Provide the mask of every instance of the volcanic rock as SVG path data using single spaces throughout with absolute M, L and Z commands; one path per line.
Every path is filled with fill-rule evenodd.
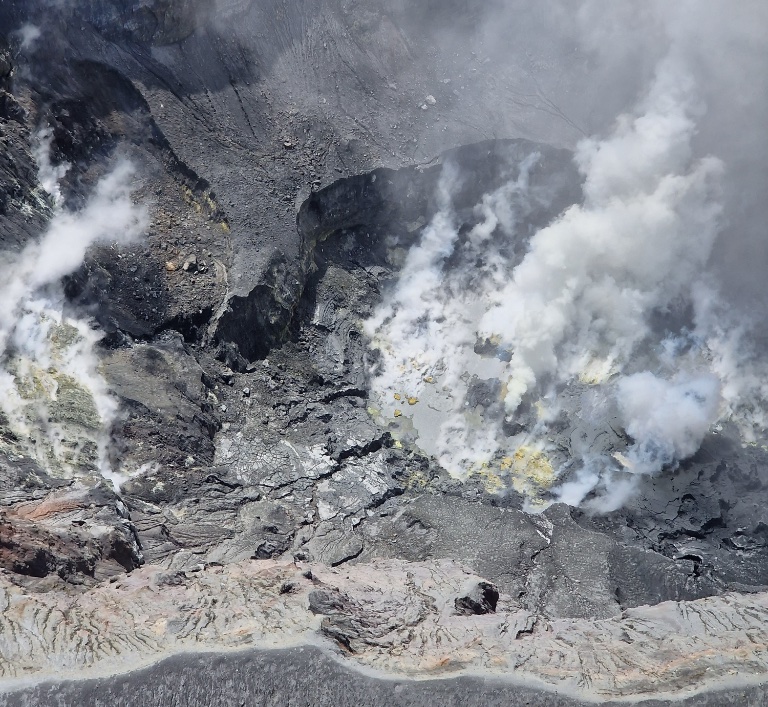
M 370 399 L 370 373 L 378 357 L 360 326 L 390 289 L 421 230 L 438 211 L 440 179 L 453 167 L 466 176 L 452 194 L 457 227 L 464 234 L 477 221 L 476 206 L 533 155 L 526 232 L 533 232 L 585 198 L 571 149 L 582 134 L 577 122 L 545 100 L 547 83 L 576 81 L 592 59 L 576 57 L 554 79 L 503 57 L 472 83 L 457 75 L 482 64 L 470 51 L 435 62 L 436 26 L 472 27 L 480 3 L 264 2 L 178 0 L 48 3 L 9 2 L 0 5 L 0 33 L 35 23 L 44 35 L 33 52 L 0 40 L 0 240 L 3 250 L 16 254 L 43 232 L 55 206 L 38 182 L 39 128 L 50 128 L 52 165 L 71 165 L 59 184 L 66 204 L 81 207 L 109 164 L 129 158 L 139 170 L 132 198 L 148 206 L 151 224 L 142 243 L 92 246 L 80 268 L 65 279 L 66 311 L 97 325 L 105 335 L 95 348 L 105 384 L 120 407 L 106 434 L 106 460 L 84 443 L 99 432 L 93 399 L 62 384 L 57 408 L 83 461 L 64 471 L 0 421 L 0 705 L 283 704 L 583 704 L 589 700 L 628 700 L 643 704 L 758 704 L 765 698 L 768 585 L 767 453 L 725 425 L 675 470 L 644 480 L 625 508 L 599 516 L 558 503 L 531 514 L 523 492 L 481 474 L 454 480 L 421 446 L 407 416 L 429 402 L 402 390 L 398 420 L 383 420 Z M 579 391 L 569 392 L 552 444 L 567 451 L 579 439 Z M 469 394 L 473 407 L 499 404 L 499 386 L 475 381 Z M 626 448 L 627 440 L 617 431 L 589 441 L 595 450 Z M 489 89 L 507 107 L 497 114 L 486 109 L 481 95 Z M 475 351 L 503 358 L 496 343 L 484 340 Z M 527 246 L 524 236 L 509 249 L 521 259 Z M 102 463 L 115 471 L 116 487 L 100 473 Z
M 463 595 L 456 598 L 454 603 L 457 613 L 466 615 L 477 614 L 485 614 L 495 612 L 497 603 L 499 598 L 499 592 L 493 585 L 487 582 L 479 582 Z

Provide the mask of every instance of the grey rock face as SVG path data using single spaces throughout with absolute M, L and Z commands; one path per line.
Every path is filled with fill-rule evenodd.
M 681 705 L 762 704 L 764 688 L 715 692 L 726 681 L 765 679 L 766 491 L 764 449 L 742 447 L 729 429 L 707 439 L 701 452 L 672 473 L 648 479 L 631 506 L 599 518 L 556 504 L 539 516 L 525 513 L 519 492 L 451 479 L 410 437 L 369 411 L 368 372 L 375 359 L 360 328 L 397 274 L 405 253 L 437 208 L 435 190 L 444 166 L 455 163 L 471 176 L 453 198 L 465 226 L 479 200 L 534 150 L 542 155 L 531 177 L 548 195 L 530 211 L 531 225 L 542 225 L 583 197 L 569 147 L 580 134 L 575 122 L 551 107 L 538 81 L 569 81 L 587 69 L 586 56 L 536 80 L 504 53 L 489 72 L 470 48 L 435 62 L 430 3 L 259 2 L 187 2 L 144 0 L 137 2 L 66 3 L 55 9 L 18 1 L 0 5 L 0 31 L 33 21 L 44 36 L 34 51 L 18 52 L 0 40 L 0 241 L 4 250 L 17 251 L 42 231 L 53 207 L 37 182 L 34 146 L 39 127 L 50 127 L 53 164 L 71 164 L 61 187 L 70 204 L 80 205 L 110 160 L 130 157 L 142 174 L 135 197 L 150 206 L 151 224 L 144 243 L 128 247 L 95 247 L 65 284 L 69 307 L 95 319 L 106 335 L 99 348 L 103 374 L 122 410 L 111 432 L 111 462 L 125 477 L 118 493 L 90 471 L 69 479 L 51 474 L 2 430 L 0 469 L 1 652 L 6 677 L 0 704 L 401 704 L 582 704 L 590 697 L 666 705 L 653 694 L 673 692 Z M 358 672 L 370 668 L 420 678 L 478 672 L 496 677 L 394 682 Z M 183 655 L 145 669 L 171 653 L 320 643 L 321 648 Z M 439 3 L 459 29 L 473 23 L 474 3 Z M 499 115 L 487 110 L 481 96 L 490 86 L 506 107 Z M 486 405 L 499 392 L 479 384 L 471 392 L 473 404 Z M 76 680 L 82 671 L 135 670 L 109 679 Z M 560 434 L 565 448 L 581 430 L 566 424 Z M 25 676 L 39 684 L 22 688 L 9 681 Z M 462 87 L 456 74 L 477 76 Z M 685 697 L 693 687 L 712 694 Z
M 159 45 L 173 44 L 189 37 L 206 18 L 213 6 L 212 0 L 139 0 L 135 2 L 118 3 L 102 1 L 95 2 L 84 2 L 74 3 L 74 10 L 81 21 L 92 23 L 107 35 L 115 37 L 126 37 L 138 42 Z

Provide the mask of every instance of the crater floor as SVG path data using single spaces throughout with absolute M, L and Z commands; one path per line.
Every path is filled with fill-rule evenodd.
M 394 283 L 410 247 L 438 210 L 440 176 L 453 166 L 469 177 L 452 194 L 454 210 L 467 229 L 477 220 L 475 206 L 533 154 L 539 155 L 531 178 L 547 197 L 531 207 L 529 223 L 542 225 L 583 196 L 570 150 L 585 129 L 599 130 L 573 105 L 550 102 L 564 82 L 585 83 L 589 58 L 503 53 L 469 42 L 456 53 L 435 44 L 445 28 L 394 2 L 247 3 L 221 0 L 215 4 L 158 0 L 142 4 L 73 2 L 55 9 L 17 1 L 0 6 L 0 202 L 0 238 L 4 251 L 17 252 L 45 229 L 54 207 L 39 183 L 39 129 L 51 127 L 50 159 L 70 166 L 59 182 L 68 204 L 81 207 L 108 164 L 124 156 L 138 168 L 132 198 L 148 207 L 151 225 L 139 244 L 95 246 L 64 283 L 65 311 L 104 332 L 96 350 L 101 374 L 121 410 L 109 428 L 108 462 L 121 481 L 117 490 L 92 461 L 63 467 L 0 420 L 0 704 L 167 704 L 239 704 L 258 699 L 305 704 L 581 704 L 621 699 L 643 704 L 761 704 L 764 699 L 768 554 L 764 447 L 745 445 L 730 426 L 708 436 L 699 452 L 676 469 L 646 479 L 622 510 L 600 516 L 557 503 L 531 514 L 530 499 L 551 502 L 547 485 L 524 463 L 453 477 L 432 458 L 425 433 L 431 418 L 413 418 L 430 400 L 391 402 L 372 394 L 370 372 L 377 355 L 362 327 Z M 473 38 L 474 4 L 456 2 L 452 23 Z M 82 416 L 63 414 L 62 433 L 75 448 L 84 437 Z M 584 431 L 572 413 L 553 440 L 565 450 Z M 480 416 L 491 413 L 498 393 L 479 385 L 473 394 Z M 42 37 L 26 47 L 12 30 L 29 23 L 39 27 Z M 607 453 L 622 450 L 627 441 L 619 434 L 593 442 Z

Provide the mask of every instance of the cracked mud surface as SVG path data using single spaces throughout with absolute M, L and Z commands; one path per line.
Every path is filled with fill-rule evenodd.
M 150 566 L 77 598 L 58 592 L 39 593 L 31 600 L 19 590 L 6 590 L 2 598 L 3 657 L 12 667 L 6 677 L 22 678 L 32 669 L 41 677 L 87 677 L 135 669 L 161 656 L 180 652 L 235 649 L 251 646 L 278 648 L 326 639 L 335 643 L 358 665 L 398 677 L 443 677 L 458 673 L 514 676 L 514 680 L 589 698 L 640 697 L 655 693 L 672 693 L 688 687 L 695 675 L 699 688 L 720 687 L 764 673 L 767 598 L 732 594 L 692 603 L 670 603 L 624 611 L 608 619 L 548 619 L 528 611 L 507 594 L 495 595 L 492 611 L 458 611 L 458 602 L 489 585 L 451 561 L 407 562 L 392 560 L 335 569 L 322 565 L 264 560 L 188 571 L 169 571 Z M 35 636 L 37 641 L 55 646 L 42 660 L 34 644 L 18 640 L 22 636 Z
M 65 286 L 73 307 L 94 317 L 106 335 L 99 348 L 103 372 L 123 411 L 112 431 L 112 459 L 129 478 L 117 493 L 96 472 L 59 477 L 5 436 L 0 451 L 0 656 L 6 691 L 21 687 L 13 680 L 69 679 L 135 670 L 179 652 L 318 645 L 347 664 L 413 679 L 479 672 L 531 684 L 530 705 L 555 688 L 570 694 L 562 700 L 632 698 L 726 687 L 764 679 L 768 533 L 764 448 L 743 446 L 729 428 L 709 437 L 698 454 L 675 472 L 648 479 L 630 506 L 595 518 L 561 504 L 531 516 L 514 490 L 499 492 L 477 476 L 458 483 L 386 421 L 371 414 L 366 370 L 371 352 L 360 327 L 394 276 L 407 246 L 436 209 L 435 189 L 443 164 L 456 160 L 476 177 L 457 200 L 467 211 L 502 178 L 509 157 L 541 151 L 552 215 L 580 198 L 580 186 L 567 149 L 581 133 L 533 94 L 518 95 L 499 79 L 523 75 L 514 63 L 499 68 L 497 88 L 511 101 L 505 115 L 493 115 L 437 77 L 429 38 L 406 12 L 329 1 L 308 7 L 300 3 L 221 3 L 215 23 L 195 19 L 205 3 L 145 2 L 141 21 L 126 22 L 121 4 L 77 3 L 45 19 L 21 1 L 0 7 L 0 28 L 37 22 L 56 38 L 27 57 L 0 37 L 0 125 L 5 149 L 0 156 L 0 235 L 4 249 L 17 249 L 42 230 L 52 211 L 37 182 L 32 136 L 42 123 L 53 127 L 53 157 L 73 164 L 62 187 L 72 200 L 82 200 L 109 158 L 125 153 L 141 167 L 138 199 L 150 204 L 152 222 L 144 242 L 127 248 L 95 247 Z M 316 653 L 289 654 L 307 673 L 345 670 Z M 367 676 L 351 678 L 363 704 L 376 704 L 386 688 Z M 500 595 L 494 611 L 465 615 L 456 607 L 485 607 L 480 583 L 491 583 Z M 45 686 L 0 696 L 8 704 L 44 704 Z M 460 682 L 468 704 L 494 704 L 486 685 Z M 406 681 L 402 704 L 451 704 L 426 695 Z M 59 687 L 68 704 L 80 704 L 76 681 Z M 307 703 L 343 704 L 331 688 Z M 192 656 L 220 679 L 227 665 Z M 222 705 L 225 698 L 202 686 L 199 699 Z M 126 704 L 163 704 L 157 676 L 158 694 Z M 114 689 L 108 681 L 93 687 L 96 699 Z M 229 666 L 254 672 L 239 653 Z M 744 688 L 743 699 L 761 699 L 759 688 Z M 460 66 L 480 64 L 468 48 Z M 167 668 L 169 685 L 186 667 Z M 527 140 L 488 140 L 497 135 L 521 135 Z M 584 68 L 576 62 L 567 69 L 574 80 Z M 427 92 L 438 105 L 421 110 Z

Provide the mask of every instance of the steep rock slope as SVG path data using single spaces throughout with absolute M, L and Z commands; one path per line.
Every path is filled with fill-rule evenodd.
M 70 311 L 93 317 L 105 334 L 99 349 L 102 373 L 122 409 L 111 428 L 110 461 L 125 478 L 118 492 L 94 470 L 59 477 L 3 431 L 0 537 L 7 662 L 39 680 L 86 668 L 108 672 L 145 665 L 170 653 L 291 642 L 317 642 L 352 655 L 357 664 L 422 677 L 486 670 L 566 687 L 584 698 L 629 697 L 714 687 L 737 671 L 764 676 L 763 594 L 720 595 L 731 590 L 757 592 L 765 586 L 764 450 L 742 447 L 727 429 L 676 473 L 649 480 L 629 508 L 600 518 L 557 504 L 539 516 L 523 512 L 520 493 L 495 488 L 479 476 L 460 484 L 368 409 L 368 344 L 360 327 L 395 276 L 408 246 L 437 209 L 435 190 L 445 166 L 457 163 L 473 178 L 455 199 L 468 224 L 478 199 L 508 177 L 509 168 L 537 150 L 550 199 L 533 220 L 544 223 L 581 197 L 580 180 L 567 151 L 582 132 L 547 96 L 547 89 L 588 72 L 588 57 L 534 72 L 535 56 L 500 56 L 477 45 L 450 52 L 439 45 L 445 27 L 428 12 L 398 3 L 292 2 L 72 2 L 54 9 L 9 1 L 0 8 L 0 28 L 9 28 L 0 48 L 0 117 L 2 128 L 0 227 L 4 250 L 18 250 L 41 233 L 54 208 L 38 181 L 40 130 L 48 127 L 53 165 L 70 165 L 59 184 L 69 205 L 82 205 L 110 162 L 126 156 L 139 167 L 134 199 L 148 205 L 152 222 L 143 242 L 128 246 L 95 246 L 65 285 Z M 473 4 L 454 3 L 444 21 L 459 33 L 477 21 Z M 484 606 L 487 583 L 501 596 L 493 614 L 463 616 Z M 35 690 L 7 697 L 9 705 L 44 699 Z M 40 27 L 41 37 L 28 42 L 16 31 L 28 23 Z M 84 699 L 72 682 L 59 690 L 75 705 Z M 463 682 L 462 689 L 491 705 L 485 689 Z M 407 699 L 428 705 L 428 697 L 406 682 Z M 412 608 L 412 626 L 399 622 L 404 604 Z

